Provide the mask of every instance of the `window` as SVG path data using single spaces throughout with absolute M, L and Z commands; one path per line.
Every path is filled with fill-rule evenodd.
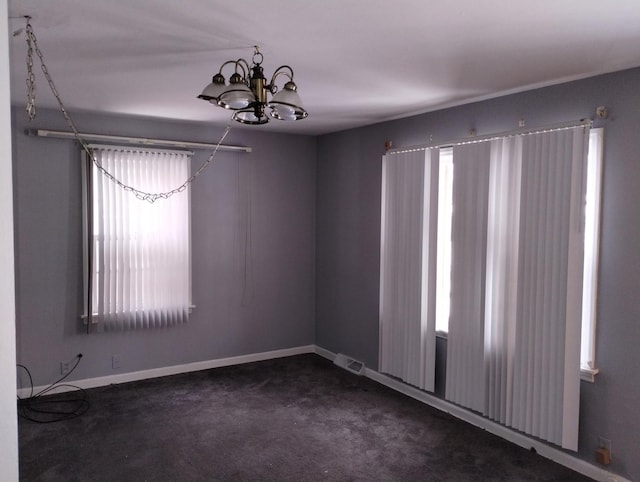
M 583 283 L 582 327 L 581 340 L 581 368 L 583 372 L 583 378 L 590 380 L 597 372 L 595 365 L 595 335 L 597 311 L 597 288 L 599 257 L 601 191 L 602 175 L 603 140 L 603 128 L 591 129 L 589 143 L 585 217 L 585 253 Z
M 86 288 L 85 315 L 90 321 L 89 328 L 94 324 L 105 330 L 166 326 L 186 322 L 191 306 L 190 211 L 190 196 L 188 188 L 167 198 L 159 199 L 152 203 L 137 198 L 133 193 L 119 185 L 102 172 L 91 159 L 85 156 L 85 229 L 86 233 L 85 260 L 85 284 Z M 153 150 L 108 146 L 91 146 L 95 159 L 105 170 L 122 183 L 143 192 L 156 193 L 168 192 L 180 185 L 189 177 L 190 153 L 181 151 Z
M 451 254 L 452 246 L 451 237 L 453 206 L 453 148 L 445 148 L 440 150 L 440 163 L 438 193 L 437 250 L 436 291 L 436 331 L 441 334 L 447 333 L 450 310 L 451 276 Z
M 583 286 L 582 296 L 583 302 L 582 310 L 581 355 L 580 359 L 583 376 L 587 379 L 598 371 L 595 368 L 595 338 L 600 216 L 600 200 L 602 169 L 603 128 L 590 130 L 587 169 L 587 184 L 585 218 L 585 240 Z M 436 331 L 441 334 L 446 334 L 448 330 L 451 286 L 451 220 L 453 209 L 453 163 L 452 148 L 440 149 L 440 165 L 438 207 L 438 239 L 436 305 Z
M 428 391 L 435 363 L 432 348 L 436 331 L 448 333 L 445 398 L 509 427 L 577 451 L 580 364 L 593 367 L 593 326 L 597 269 L 599 181 L 593 176 L 599 172 L 599 149 L 593 148 L 593 138 L 602 134 L 582 124 L 553 129 L 521 133 L 455 145 L 451 148 L 415 148 L 402 152 L 392 152 L 383 157 L 380 325 L 380 370 Z

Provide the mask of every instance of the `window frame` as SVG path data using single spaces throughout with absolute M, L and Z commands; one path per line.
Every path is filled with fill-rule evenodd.
M 591 128 L 589 142 L 586 202 L 585 209 L 585 259 L 583 277 L 583 305 L 581 339 L 581 379 L 593 383 L 600 369 L 596 368 L 595 358 L 598 297 L 600 244 L 601 238 L 602 173 L 603 169 L 604 145 L 604 128 Z M 590 250 L 591 256 L 587 260 L 587 242 L 592 245 Z

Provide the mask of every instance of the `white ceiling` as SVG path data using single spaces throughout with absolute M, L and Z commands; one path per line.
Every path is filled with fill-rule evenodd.
M 242 57 L 250 61 L 254 45 L 259 45 L 264 57 L 263 67 L 268 78 L 278 65 L 288 64 L 295 70 L 295 80 L 309 117 L 299 122 L 272 121 L 266 126 L 244 128 L 311 134 L 322 134 L 583 77 L 640 66 L 640 0 L 284 0 L 49 0 L 9 0 L 10 34 L 25 26 L 23 15 L 29 15 L 48 68 L 69 111 L 86 110 L 226 124 L 230 113 L 196 98 L 223 61 Z M 26 46 L 24 33 L 10 40 L 12 101 L 17 104 L 25 104 Z M 56 105 L 37 63 L 37 106 Z

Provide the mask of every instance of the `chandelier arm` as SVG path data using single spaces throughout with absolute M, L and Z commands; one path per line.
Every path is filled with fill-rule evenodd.
M 239 59 L 235 61 L 236 67 L 236 74 L 238 71 L 238 66 L 242 69 L 243 73 L 243 79 L 247 80 L 249 75 L 250 69 L 250 67 L 248 63 L 245 59 L 241 58 L 239 58 Z
M 230 64 L 236 64 L 237 62 L 238 61 L 229 60 L 225 62 L 220 66 L 218 73 L 221 74 L 224 67 Z
M 287 77 L 291 81 L 293 81 L 293 70 L 290 66 L 286 65 L 282 65 L 276 69 L 274 73 L 271 78 L 270 82 L 267 87 L 270 92 L 274 94 L 277 90 L 277 85 L 276 87 L 275 82 L 278 76 L 283 75 Z M 286 72 L 287 69 L 290 72 Z
M 200 175 L 213 160 L 228 133 L 231 129 L 231 123 L 229 123 L 209 157 L 198 169 L 198 170 L 179 186 L 167 192 L 152 193 L 139 190 L 122 182 L 104 168 L 94 155 L 92 150 L 80 135 L 71 115 L 66 109 L 59 93 L 45 63 L 43 54 L 39 48 L 36 36 L 30 23 L 30 17 L 27 17 L 26 33 L 29 44 L 34 48 L 28 52 L 27 65 L 33 65 L 33 50 L 37 55 L 40 61 L 42 71 L 61 111 L 69 127 L 73 133 L 74 137 L 96 166 L 106 177 L 126 191 L 134 194 L 136 198 L 152 203 L 160 199 L 166 199 L 173 195 L 183 191 Z M 30 121 L 35 117 L 35 97 L 31 97 L 31 90 L 29 96 L 28 110 Z M 32 83 L 30 87 L 35 91 L 35 82 L 32 72 L 29 72 L 29 78 Z

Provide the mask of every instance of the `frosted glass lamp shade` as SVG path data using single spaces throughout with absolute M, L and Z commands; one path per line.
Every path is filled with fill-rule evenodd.
M 301 99 L 297 92 L 297 87 L 291 80 L 285 84 L 283 89 L 275 94 L 272 100 L 268 104 L 271 109 L 271 116 L 277 119 L 284 120 L 297 120 L 305 118 L 308 116 L 307 111 L 303 108 Z
M 246 109 L 251 103 L 255 101 L 255 95 L 247 85 L 240 75 L 236 73 L 230 78 L 230 84 L 224 92 L 218 97 L 218 105 L 227 109 L 236 110 Z
M 253 125 L 257 125 L 266 124 L 268 121 L 268 117 L 263 113 L 259 117 L 256 113 L 255 109 L 250 108 L 236 111 L 233 116 L 233 119 L 240 123 Z
M 211 83 L 206 86 L 198 98 L 208 101 L 214 104 L 217 104 L 220 96 L 227 88 L 224 77 L 220 74 L 216 74 L 213 78 Z

